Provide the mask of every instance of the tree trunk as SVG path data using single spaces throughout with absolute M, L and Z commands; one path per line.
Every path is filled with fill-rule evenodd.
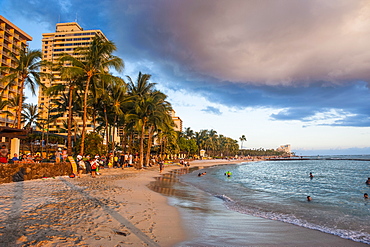
M 108 120 L 107 115 L 106 106 L 104 103 L 104 111 L 105 125 L 105 129 L 106 145 L 106 150 L 108 156 L 109 150 L 109 140 L 108 125 Z
M 141 169 L 143 166 L 144 156 L 143 158 L 144 154 L 144 145 L 145 129 L 145 121 L 143 121 L 141 132 L 140 145 L 140 151 L 139 164 L 138 169 Z
M 115 154 L 115 132 L 116 128 L 114 124 L 113 125 L 112 141 L 112 150 L 114 156 Z M 114 123 L 116 123 L 117 119 L 117 115 L 115 115 L 114 119 Z
M 23 93 L 24 83 L 25 79 L 23 77 L 20 84 L 19 88 L 18 86 L 19 95 L 19 99 L 17 113 L 17 128 L 20 129 L 21 127 L 21 115 L 23 103 Z
M 84 95 L 83 110 L 83 117 L 82 122 L 83 120 L 82 128 L 81 143 L 80 150 L 80 154 L 83 155 L 84 155 L 84 145 L 86 130 L 87 112 L 87 99 L 89 87 L 90 81 L 92 76 L 88 75 L 87 81 L 86 83 Z
M 69 95 L 68 112 L 68 127 L 67 146 L 67 154 L 70 155 L 72 154 L 72 142 L 71 138 L 72 132 L 71 127 L 72 129 L 72 111 L 73 113 L 72 106 L 72 101 L 73 91 L 73 87 L 69 87 Z
M 153 137 L 152 133 L 153 127 L 149 127 L 148 134 L 147 152 L 146 153 L 145 165 L 148 166 L 150 161 L 150 152 L 152 144 L 152 135 Z

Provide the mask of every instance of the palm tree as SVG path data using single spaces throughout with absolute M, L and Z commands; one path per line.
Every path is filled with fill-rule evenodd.
M 165 127 L 159 131 L 158 136 L 160 140 L 161 146 L 160 155 L 162 160 L 163 159 L 165 158 L 165 154 L 170 152 L 170 148 L 178 150 L 178 141 L 177 143 L 178 137 L 178 132 L 174 130 L 172 126 L 167 126 Z
M 7 83 L 3 89 L 7 89 L 14 85 L 18 85 L 18 90 L 19 100 L 16 111 L 16 116 L 17 128 L 21 128 L 21 115 L 23 107 L 23 102 L 24 88 L 27 84 L 31 90 L 32 94 L 35 95 L 36 86 L 42 86 L 40 78 L 41 74 L 42 75 L 39 71 L 39 69 L 42 64 L 41 57 L 42 59 L 42 54 L 40 50 L 27 50 L 23 49 L 19 50 L 19 56 L 12 52 L 11 54 L 15 61 L 16 65 L 15 67 L 9 67 L 5 66 L 0 68 L 1 71 L 4 71 L 8 74 L 2 78 L 1 81 Z
M 140 71 L 138 77 L 135 83 L 128 75 L 128 84 L 130 95 L 134 98 L 134 102 L 131 109 L 130 113 L 126 115 L 127 120 L 135 122 L 135 128 L 140 134 L 139 160 L 138 169 L 143 168 L 144 158 L 144 145 L 145 131 L 149 120 L 150 112 L 152 105 L 153 98 L 151 94 L 155 84 L 148 82 L 151 76 L 148 74 L 142 74 Z
M 248 140 L 246 139 L 245 135 L 242 135 L 239 139 L 241 142 L 241 149 L 243 149 L 243 142 Z
M 174 123 L 170 114 L 172 110 L 170 103 L 166 101 L 167 95 L 159 91 L 155 91 L 150 95 L 151 99 L 151 106 L 148 113 L 148 124 L 147 122 L 148 130 L 148 138 L 146 155 L 145 164 L 147 166 L 149 165 L 150 155 L 150 151 L 152 146 L 152 142 L 153 136 L 155 132 L 161 129 L 173 128 Z
M 14 109 L 15 108 L 17 108 L 19 103 L 20 95 L 18 94 L 16 95 L 15 95 L 11 98 L 8 99 L 8 106 L 9 106 Z M 16 126 L 17 117 L 16 119 L 16 111 L 14 115 L 14 112 L 10 112 L 9 116 L 13 116 L 13 117 L 15 116 L 13 123 L 13 127 L 15 128 Z M 23 100 L 22 101 L 24 102 L 26 98 L 27 97 L 23 96 Z M 23 109 L 24 105 L 24 103 L 22 106 Z
M 124 123 L 125 109 L 126 104 L 131 103 L 131 98 L 127 95 L 126 90 L 126 83 L 122 79 L 117 77 L 115 78 L 111 77 L 115 81 L 109 82 L 107 86 L 102 80 L 103 84 L 98 88 L 99 95 L 101 95 L 96 98 L 100 99 L 100 104 L 103 109 L 104 118 L 106 135 L 107 141 L 106 139 L 107 144 L 109 143 L 108 139 L 109 135 L 108 134 L 108 130 L 109 126 L 113 126 L 112 141 L 112 146 L 111 148 L 114 153 L 115 147 L 115 130 L 119 127 L 117 123 Z
M 73 116 L 76 111 L 77 113 L 77 105 L 80 101 L 80 96 L 78 93 L 82 86 L 83 77 L 78 74 L 77 71 L 67 66 L 63 66 L 63 62 L 61 60 L 60 63 L 56 68 L 56 70 L 60 70 L 61 79 L 65 82 L 60 84 L 56 84 L 48 88 L 46 92 L 49 96 L 62 96 L 54 99 L 54 103 L 60 106 L 59 110 L 62 114 L 68 111 L 67 128 L 67 151 L 68 155 L 72 155 L 72 128 Z M 65 92 L 69 92 L 66 96 Z
M 186 127 L 188 128 L 185 128 L 184 135 L 187 139 L 192 139 L 194 136 L 194 132 L 190 127 Z
M 12 113 L 10 111 L 6 110 L 4 110 L 5 108 L 9 106 L 10 102 L 7 100 L 3 100 L 2 93 L 0 96 L 0 110 L 1 114 L 6 114 L 7 117 L 12 115 Z
M 28 103 L 24 104 L 24 108 L 22 112 L 22 122 L 26 123 L 24 128 L 31 129 L 34 124 L 36 124 L 37 121 L 39 117 L 38 108 L 37 104 L 26 104 Z
M 80 153 L 83 154 L 84 152 L 84 143 L 87 118 L 87 110 L 88 106 L 87 104 L 88 96 L 90 92 L 91 88 L 91 83 L 96 83 L 100 80 L 106 80 L 111 77 L 114 77 L 106 69 L 113 68 L 119 72 L 121 71 L 124 66 L 122 59 L 111 54 L 117 49 L 114 43 L 110 41 L 103 40 L 103 38 L 96 36 L 88 47 L 82 47 L 76 50 L 81 55 L 76 57 L 69 55 L 64 55 L 60 60 L 63 62 L 71 62 L 70 70 L 73 70 L 75 75 L 79 75 L 84 77 L 84 86 L 83 109 L 83 116 L 82 135 L 81 139 Z

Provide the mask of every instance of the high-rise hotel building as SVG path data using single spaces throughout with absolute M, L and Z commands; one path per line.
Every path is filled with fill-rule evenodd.
M 19 54 L 19 50 L 23 49 L 27 49 L 28 45 L 27 42 L 32 40 L 32 37 L 30 36 L 15 25 L 4 17 L 0 15 L 0 66 L 16 68 L 16 59 L 10 54 L 14 53 L 15 55 Z M 12 115 L 8 115 L 4 113 L 0 113 L 0 126 L 5 126 L 14 127 L 13 125 L 15 120 L 15 107 L 7 106 L 1 110 L 8 111 L 14 114 Z M 4 89 L 5 85 L 0 83 L 0 89 L 2 100 L 8 100 L 12 98 L 18 94 L 20 89 L 18 87 L 17 83 L 13 85 L 9 88 Z M 0 75 L 0 80 L 4 76 L 6 72 L 2 72 Z
M 45 60 L 56 64 L 61 55 L 66 54 L 74 56 L 78 56 L 75 50 L 76 48 L 81 47 L 88 46 L 96 35 L 101 37 L 106 40 L 107 39 L 101 30 L 84 30 L 77 22 L 72 22 L 68 23 L 60 23 L 56 24 L 56 31 L 53 33 L 43 33 L 42 46 L 43 60 Z M 54 114 L 51 110 L 54 106 L 52 104 L 51 98 L 46 95 L 44 91 L 40 88 L 38 98 L 38 104 L 42 119 L 49 119 L 51 115 Z M 44 67 L 41 69 L 43 73 L 49 73 L 53 76 L 49 78 L 44 78 L 42 79 L 45 86 L 48 87 L 58 84 L 62 84 L 66 82 L 61 80 L 60 75 L 58 71 L 51 71 L 48 67 Z M 64 132 L 62 130 L 67 122 L 68 112 L 66 111 L 63 116 L 50 123 L 48 128 L 50 133 L 59 133 Z M 75 116 L 74 119 L 77 123 L 78 127 L 82 129 L 82 119 Z M 91 122 L 87 122 L 86 129 L 88 131 L 94 130 Z

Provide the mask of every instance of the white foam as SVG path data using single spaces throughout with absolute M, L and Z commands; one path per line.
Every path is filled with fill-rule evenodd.
M 237 212 L 267 219 L 279 221 L 292 224 L 310 229 L 317 230 L 326 233 L 338 236 L 342 238 L 347 239 L 354 241 L 363 243 L 370 244 L 370 234 L 362 232 L 340 229 L 336 229 L 318 225 L 310 223 L 304 220 L 296 218 L 294 215 L 281 214 L 273 212 L 263 212 L 256 209 L 241 207 L 234 203 L 232 204 L 226 204 L 227 208 Z
M 219 198 L 226 202 L 233 202 L 233 200 L 227 196 L 225 195 L 216 195 L 215 197 Z

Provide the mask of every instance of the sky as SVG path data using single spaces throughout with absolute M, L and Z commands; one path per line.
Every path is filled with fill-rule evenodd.
M 255 149 L 275 149 L 281 145 L 290 144 L 293 152 L 300 155 L 349 154 L 370 154 L 370 2 L 366 0 L 247 0 L 104 0 L 0 0 L 0 14 L 34 38 L 29 44 L 31 49 L 41 49 L 42 33 L 54 32 L 56 23 L 77 21 L 84 29 L 100 29 L 117 47 L 116 55 L 124 59 L 125 69 L 118 76 L 136 78 L 139 72 L 152 75 L 151 82 L 156 83 L 157 88 L 166 94 L 176 113 L 183 121 L 183 127 L 189 127 L 195 131 L 208 129 L 237 140 L 244 134 L 247 139 L 242 148 Z M 28 94 L 28 101 L 37 103 L 36 98 Z

